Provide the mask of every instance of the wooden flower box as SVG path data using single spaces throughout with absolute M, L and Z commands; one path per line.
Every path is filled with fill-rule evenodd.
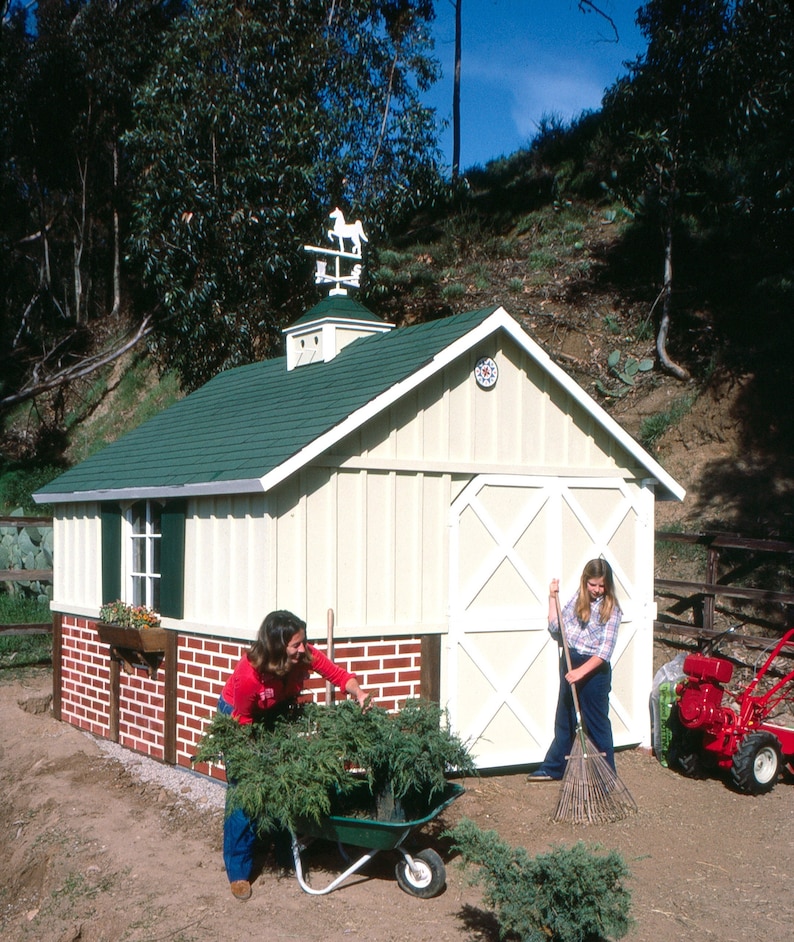
M 128 627 L 97 621 L 96 626 L 100 640 L 109 645 L 111 660 L 122 665 L 126 673 L 132 674 L 136 667 L 146 669 L 151 679 L 155 677 L 162 661 L 167 647 L 169 632 L 161 627 L 150 627 L 146 628 Z
M 130 651 L 144 652 L 148 653 L 165 651 L 168 631 L 161 627 L 140 628 L 120 626 L 101 622 L 97 622 L 97 630 L 101 641 L 115 647 Z

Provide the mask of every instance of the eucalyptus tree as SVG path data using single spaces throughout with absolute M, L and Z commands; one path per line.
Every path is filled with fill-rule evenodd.
M 34 9 L 21 2 L 8 4 L 2 20 L 2 157 L 0 180 L 3 293 L 0 339 L 0 410 L 62 385 L 108 361 L 147 331 L 146 322 L 132 320 L 131 335 L 125 336 L 121 321 L 96 332 L 91 325 L 131 309 L 131 279 L 123 280 L 121 258 L 127 174 L 117 145 L 128 124 L 132 91 L 154 60 L 167 23 L 181 10 L 181 0 L 39 0 Z M 93 338 L 98 332 L 107 338 L 107 345 L 96 345 Z
M 731 128 L 736 156 L 735 165 L 739 172 L 737 205 L 754 219 L 771 246 L 791 257 L 791 237 L 794 232 L 794 9 L 788 0 L 742 0 L 733 4 L 730 32 L 730 58 L 725 71 L 734 90 L 731 114 Z
M 428 200 L 440 183 L 433 112 L 420 102 L 420 95 L 437 76 L 429 32 L 434 6 L 428 0 L 198 0 L 174 29 L 163 58 L 137 97 L 134 127 L 124 140 L 138 177 L 131 253 L 163 308 L 152 344 L 163 363 L 178 369 L 185 388 L 194 388 L 223 367 L 268 356 L 280 347 L 280 328 L 302 310 L 310 288 L 310 262 L 300 246 L 325 237 L 329 213 L 337 206 L 364 219 L 369 233 L 382 232 Z

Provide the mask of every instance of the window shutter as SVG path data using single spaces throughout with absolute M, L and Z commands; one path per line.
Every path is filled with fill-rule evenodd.
M 121 598 L 121 526 L 122 518 L 119 506 L 114 504 L 102 504 L 100 512 L 101 522 L 101 538 L 102 552 L 101 557 L 102 579 L 102 604 L 108 603 Z
M 166 617 L 182 619 L 184 615 L 184 571 L 186 503 L 182 501 L 168 501 L 164 507 L 161 516 L 161 573 L 160 596 L 160 614 Z

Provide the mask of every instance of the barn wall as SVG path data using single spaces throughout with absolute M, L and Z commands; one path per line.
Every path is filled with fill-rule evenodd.
M 447 595 L 446 519 L 450 490 L 450 475 L 317 468 L 307 470 L 290 483 L 279 488 L 274 501 L 274 541 L 279 550 L 269 558 L 268 580 L 280 605 L 305 613 L 311 638 L 325 638 L 328 608 L 334 609 L 336 633 L 339 637 L 437 633 L 444 630 Z
M 55 552 L 53 556 L 53 575 L 54 609 L 82 614 L 91 614 L 97 612 L 101 601 L 101 524 L 98 504 L 94 502 L 85 504 L 71 503 L 56 506 L 53 522 Z
M 186 520 L 185 539 L 184 626 L 190 632 L 233 634 L 246 640 L 253 639 L 265 614 L 277 606 L 266 580 L 267 562 L 272 551 L 269 541 L 269 522 L 265 494 L 222 497 L 204 497 L 189 501 Z
M 180 633 L 177 645 L 176 764 L 192 769 L 190 758 L 214 713 L 221 690 L 247 645 L 235 640 Z M 100 642 L 93 620 L 66 614 L 61 620 L 61 719 L 98 737 L 110 738 L 111 691 L 110 687 L 111 665 L 108 646 Z M 357 675 L 363 687 L 384 709 L 397 710 L 406 699 L 420 696 L 420 663 L 421 639 L 413 637 L 345 641 L 335 644 L 333 660 Z M 164 661 L 153 679 L 146 670 L 135 668 L 131 674 L 121 673 L 119 699 L 119 744 L 155 759 L 163 760 L 166 734 L 165 726 L 166 666 Z M 306 686 L 317 702 L 325 702 L 326 688 L 324 679 L 313 675 Z M 198 765 L 196 770 L 222 778 L 223 770 Z
M 532 473 L 601 473 L 633 478 L 639 475 L 635 460 L 596 423 L 594 419 L 525 352 L 506 335 L 498 335 L 458 359 L 339 444 L 329 458 L 345 466 L 368 467 L 399 467 L 440 471 Z M 474 364 L 482 355 L 492 355 L 500 371 L 496 385 L 488 390 L 479 389 L 473 375 Z

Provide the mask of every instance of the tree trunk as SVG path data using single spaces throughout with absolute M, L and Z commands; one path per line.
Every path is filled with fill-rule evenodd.
M 460 121 L 460 83 L 461 61 L 461 19 L 462 0 L 455 0 L 455 49 L 452 114 L 453 130 L 452 179 L 457 181 L 460 171 L 460 140 L 461 136 Z
M 118 209 L 118 192 L 119 164 L 118 145 L 114 134 L 113 153 L 113 237 L 114 241 L 113 254 L 113 303 L 111 315 L 116 316 L 120 312 L 121 304 L 121 252 L 120 221 Z
M 667 352 L 666 345 L 670 326 L 672 302 L 673 272 L 672 256 L 673 252 L 673 232 L 672 221 L 668 219 L 665 229 L 663 288 L 662 293 L 662 310 L 656 344 L 657 353 L 661 366 L 668 372 L 682 380 L 690 379 L 690 374 L 682 367 L 671 360 Z

